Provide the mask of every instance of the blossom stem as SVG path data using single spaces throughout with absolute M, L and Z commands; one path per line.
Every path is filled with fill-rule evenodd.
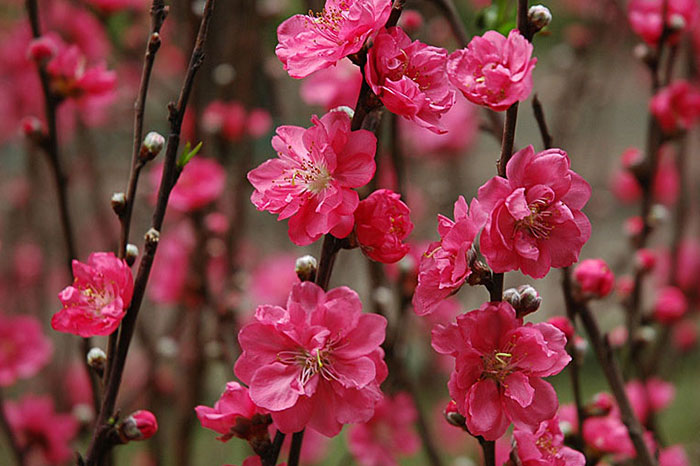
M 302 443 L 303 442 L 304 430 L 302 430 L 293 434 L 291 444 L 288 462 L 288 466 L 298 466 L 300 458 Z
M 579 315 L 593 347 L 598 360 L 601 365 L 614 397 L 620 410 L 621 421 L 625 424 L 637 455 L 636 460 L 641 466 L 655 466 L 657 463 L 647 447 L 643 437 L 643 428 L 633 411 L 625 390 L 624 381 L 611 347 L 606 336 L 602 335 L 597 323 L 586 303 L 575 301 L 575 311 Z
M 495 466 L 496 462 L 495 447 L 495 441 L 489 441 L 478 435 L 477 439 L 478 439 L 483 452 L 484 458 L 484 466 Z
M 59 212 L 59 217 L 65 245 L 66 259 L 66 265 L 69 276 L 73 276 L 72 267 L 72 261 L 77 258 L 77 252 L 73 224 L 70 213 L 68 197 L 68 181 L 61 162 L 59 150 L 57 122 L 57 111 L 60 101 L 51 89 L 50 80 L 45 63 L 37 63 L 39 77 L 43 95 L 44 108 L 48 134 L 46 140 L 40 145 L 46 155 L 50 170 L 55 182 Z M 93 408 L 98 411 L 100 400 L 99 388 L 97 376 L 87 364 L 87 354 L 92 347 L 92 338 L 83 338 L 81 342 L 81 348 L 83 364 L 89 378 Z M 41 37 L 41 28 L 37 0 L 26 0 L 25 4 L 33 38 L 37 39 Z
M 285 434 L 278 430 L 277 430 L 268 455 L 261 458 L 262 466 L 276 466 L 277 462 L 281 449 L 283 443 L 285 438 Z
M 194 78 L 204 59 L 204 48 L 214 5 L 214 0 L 206 0 L 199 29 L 186 74 L 177 103 L 171 102 L 168 107 L 169 111 L 170 133 L 168 138 L 163 171 L 151 228 L 146 236 L 144 251 L 135 280 L 132 301 L 123 320 L 113 366 L 108 381 L 92 440 L 88 449 L 86 466 L 97 466 L 103 464 L 103 458 L 113 445 L 109 440 L 114 427 L 110 420 L 113 414 L 128 350 L 135 329 L 136 321 L 143 299 L 156 251 L 170 194 L 179 174 L 177 163 L 177 154 L 182 123 L 187 102 L 194 83 Z
M 537 122 L 540 133 L 543 143 L 545 149 L 549 149 L 553 147 L 553 139 L 549 131 L 544 112 L 542 105 L 539 99 L 537 94 L 534 94 L 532 102 L 532 106 L 535 118 Z
M 5 410 L 5 404 L 4 395 L 2 390 L 0 387 L 0 427 L 7 438 L 10 448 L 15 459 L 15 464 L 18 466 L 24 466 L 26 463 L 24 450 L 20 446 L 16 437 L 8 421 Z

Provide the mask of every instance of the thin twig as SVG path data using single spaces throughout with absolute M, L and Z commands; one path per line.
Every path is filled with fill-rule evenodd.
M 460 47 L 466 47 L 469 40 L 469 34 L 452 0 L 431 0 L 435 5 L 443 14 L 450 25 L 452 32 Z
M 69 276 L 72 277 L 72 261 L 78 257 L 72 219 L 70 213 L 68 197 L 68 182 L 60 159 L 57 124 L 57 110 L 60 100 L 51 90 L 50 79 L 45 63 L 37 63 L 38 71 L 43 95 L 44 107 L 47 129 L 47 136 L 41 147 L 46 155 L 56 187 L 59 212 L 59 217 L 65 245 L 65 262 Z M 92 371 L 87 362 L 87 354 L 92 347 L 91 338 L 83 338 L 81 342 L 82 361 L 90 382 L 91 396 L 95 413 L 99 408 L 99 387 L 96 374 Z M 37 0 L 26 0 L 25 6 L 28 14 L 33 39 L 41 38 L 41 28 Z
M 100 464 L 104 455 L 112 446 L 106 442 L 113 426 L 108 422 L 113 414 L 128 350 L 134 331 L 138 314 L 144 295 L 157 247 L 171 190 L 174 186 L 179 173 L 176 163 L 181 127 L 187 102 L 194 82 L 194 78 L 204 59 L 204 49 L 210 20 L 213 12 L 214 0 L 207 0 L 204 8 L 199 30 L 181 91 L 177 102 L 169 105 L 170 132 L 167 145 L 163 172 L 152 222 L 152 227 L 147 236 L 143 254 L 135 280 L 132 301 L 122 322 L 122 326 L 113 367 L 110 374 L 100 412 L 88 453 L 86 462 L 87 466 L 96 466 Z
M 545 117 L 542 105 L 539 99 L 537 94 L 533 95 L 532 105 L 533 111 L 536 119 L 543 143 L 545 149 L 549 149 L 553 147 L 553 139 L 549 131 L 547 123 Z
M 291 444 L 288 462 L 288 466 L 298 466 L 300 458 L 302 445 L 304 434 L 304 430 L 302 430 L 293 434 Z

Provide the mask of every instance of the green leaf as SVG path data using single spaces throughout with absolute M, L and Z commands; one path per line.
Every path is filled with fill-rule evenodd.
M 177 162 L 177 166 L 181 171 L 185 167 L 188 162 L 199 152 L 203 144 L 204 143 L 200 141 L 192 150 L 190 141 L 186 142 L 183 154 L 180 157 Z

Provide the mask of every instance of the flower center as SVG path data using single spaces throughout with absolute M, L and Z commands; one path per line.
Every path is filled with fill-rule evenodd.
M 333 359 L 331 355 L 333 349 L 331 345 L 327 344 L 324 348 L 310 351 L 303 348 L 297 350 L 281 351 L 277 353 L 277 359 L 284 364 L 301 366 L 301 371 L 299 375 L 299 382 L 302 387 L 315 375 L 320 374 L 325 380 L 338 380 L 338 377 L 333 367 Z
M 513 355 L 506 352 L 496 351 L 489 355 L 482 356 L 483 368 L 484 366 L 482 376 L 486 378 L 492 378 L 501 384 L 507 376 L 512 372 L 511 361 Z
M 84 297 L 92 311 L 93 317 L 97 318 L 101 316 L 101 309 L 112 302 L 115 298 L 106 290 L 96 290 L 91 286 L 78 287 L 83 298 Z
M 320 164 L 317 165 L 307 160 L 302 160 L 298 167 L 292 170 L 285 179 L 293 186 L 298 184 L 303 184 L 306 190 L 314 194 L 317 194 L 326 189 L 333 179 L 332 175 L 324 165 Z
M 312 28 L 321 36 L 333 42 L 340 43 L 339 34 L 343 23 L 346 19 L 344 13 L 348 11 L 350 6 L 346 1 L 341 1 L 337 7 L 326 7 L 322 12 L 316 13 L 309 9 L 305 26 Z
M 536 444 L 539 450 L 547 455 L 551 458 L 556 457 L 560 449 L 554 445 L 552 437 L 547 431 L 537 439 Z
M 522 229 L 527 230 L 535 239 L 547 239 L 553 229 L 549 222 L 552 214 L 549 210 L 545 210 L 547 207 L 547 203 L 542 200 L 537 200 L 528 206 L 531 212 L 531 214 L 517 222 L 515 230 Z

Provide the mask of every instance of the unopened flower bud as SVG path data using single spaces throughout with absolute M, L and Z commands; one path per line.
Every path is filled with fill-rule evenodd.
M 350 118 L 351 120 L 354 116 L 354 109 L 351 108 L 347 106 L 339 106 L 329 110 L 332 112 L 343 112 L 347 114 Z
M 635 262 L 636 266 L 640 271 L 645 272 L 649 272 L 655 267 L 657 260 L 655 252 L 649 249 L 639 249 L 635 255 Z
M 94 419 L 95 415 L 93 407 L 87 403 L 79 403 L 72 406 L 71 414 L 77 419 L 79 423 L 86 425 L 90 424 Z
M 536 289 L 530 285 L 521 285 L 518 289 L 520 296 L 520 307 L 516 310 L 519 318 L 523 317 L 538 310 L 541 304 L 542 299 Z
M 587 340 L 577 335 L 573 339 L 574 356 L 579 364 L 582 364 L 589 347 Z
M 610 294 L 614 286 L 615 277 L 606 262 L 601 259 L 586 259 L 576 266 L 574 270 L 573 276 L 584 298 L 602 298 Z
M 451 400 L 445 408 L 443 412 L 444 416 L 448 423 L 454 426 L 459 427 L 466 430 L 466 420 L 464 416 L 458 412 L 457 406 L 455 401 Z
M 39 38 L 32 40 L 27 50 L 27 55 L 29 59 L 38 63 L 43 63 L 48 61 L 54 57 L 57 51 L 56 43 L 50 37 L 39 37 Z
M 656 339 L 657 333 L 655 329 L 648 325 L 646 325 L 639 328 L 635 336 L 635 340 L 641 343 L 648 344 L 653 343 Z
M 515 309 L 519 308 L 520 302 L 520 295 L 516 288 L 508 288 L 503 293 L 503 300 L 509 303 Z
M 650 47 L 643 43 L 640 43 L 634 47 L 633 52 L 634 57 L 645 63 L 649 63 L 653 60 L 654 56 L 653 52 Z
M 316 258 L 310 255 L 305 255 L 297 259 L 295 265 L 295 271 L 297 275 L 301 281 L 314 281 L 316 276 L 317 266 L 318 266 Z
M 648 218 L 650 225 L 654 227 L 664 223 L 668 220 L 669 216 L 669 212 L 667 208 L 660 204 L 654 204 L 651 208 Z
M 137 246 L 133 244 L 129 243 L 126 247 L 125 256 L 125 260 L 128 265 L 131 266 L 133 265 L 135 261 L 139 254 L 139 251 Z
M 87 362 L 89 366 L 99 374 L 103 374 L 105 368 L 106 362 L 106 354 L 101 348 L 97 347 L 92 347 L 89 351 L 87 355 Z
M 147 244 L 156 244 L 158 243 L 160 239 L 160 235 L 159 231 L 154 228 L 150 228 L 146 233 L 144 237 L 145 240 Z
M 533 32 L 537 32 L 549 25 L 552 19 L 552 15 L 549 9 L 542 5 L 534 5 L 529 8 L 528 14 L 528 18 L 529 24 Z
M 153 436 L 158 431 L 158 425 L 155 415 L 149 411 L 145 410 L 140 410 L 135 412 L 119 423 L 117 430 L 122 441 L 124 443 L 134 440 L 145 440 Z
M 28 139 L 32 141 L 40 144 L 45 137 L 45 130 L 43 124 L 40 119 L 34 116 L 27 116 L 22 119 L 20 124 L 23 135 Z
M 112 195 L 111 200 L 111 206 L 113 210 L 117 215 L 120 218 L 125 214 L 126 210 L 126 205 L 127 201 L 125 193 L 121 192 L 117 192 Z
M 152 131 L 147 134 L 143 141 L 140 152 L 140 157 L 142 161 L 149 161 L 155 158 L 163 148 L 165 144 L 165 138 L 158 133 Z

